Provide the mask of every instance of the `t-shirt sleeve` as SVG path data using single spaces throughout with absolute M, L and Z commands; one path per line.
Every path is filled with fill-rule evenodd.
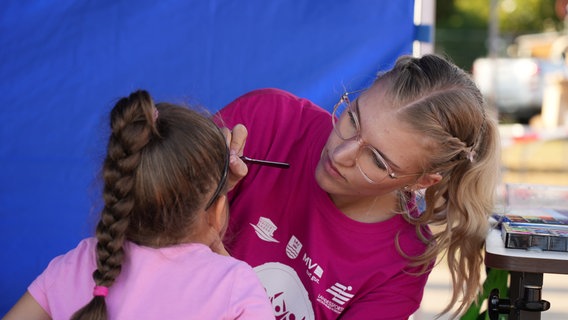
M 38 303 L 48 314 L 53 315 L 52 311 L 50 307 L 50 296 L 57 293 L 52 288 L 53 283 L 58 279 L 60 274 L 65 272 L 66 265 L 65 260 L 66 256 L 72 255 L 74 251 L 71 251 L 65 255 L 58 256 L 51 260 L 46 269 L 32 282 L 28 288 L 28 290 L 32 296 Z
M 51 260 L 47 267 L 28 287 L 28 291 L 36 301 L 48 314 L 52 315 L 55 310 L 51 310 L 50 297 L 57 297 L 68 296 L 69 292 L 65 292 L 66 288 L 63 284 L 70 283 L 67 289 L 72 290 L 73 283 L 66 280 L 75 276 L 77 270 L 93 265 L 94 253 L 93 242 L 89 239 L 84 239 L 79 243 L 77 247 L 62 255 L 58 256 Z M 74 261 L 78 261 L 81 265 L 77 265 Z M 56 281 L 60 281 L 56 287 Z
M 37 277 L 28 287 L 28 291 L 31 295 L 36 301 L 47 313 L 51 315 L 51 311 L 50 311 L 48 302 L 47 293 L 48 288 L 47 281 L 46 277 L 51 265 L 52 265 L 56 259 L 52 260 L 46 270 Z
M 271 303 L 263 286 L 253 270 L 249 265 L 243 262 L 240 262 L 235 272 L 235 280 L 231 297 L 231 308 L 236 319 L 256 319 L 260 320 L 271 319 L 275 319 L 274 311 L 273 311 Z
M 291 169 L 284 172 L 291 174 L 296 170 L 301 170 L 306 164 L 306 157 L 315 151 L 308 152 L 305 150 L 318 144 L 323 146 L 331 129 L 330 114 L 307 99 L 300 98 L 288 92 L 278 89 L 269 88 L 255 90 L 238 97 L 214 115 L 213 119 L 219 126 L 231 129 L 237 124 L 242 124 L 249 130 L 243 153 L 248 157 L 289 163 Z M 249 173 L 229 195 L 230 198 L 239 193 L 239 186 L 242 186 L 255 179 L 256 170 L 263 170 L 258 166 L 249 166 Z M 313 138 L 312 145 L 306 146 L 305 137 L 314 132 L 321 132 L 320 136 Z
M 294 151 L 294 147 L 298 145 L 298 141 L 303 141 L 306 131 L 321 130 L 326 131 L 326 127 L 331 127 L 330 116 L 327 112 L 306 99 L 300 98 L 288 92 L 278 89 L 269 88 L 255 90 L 240 96 L 218 112 L 213 118 L 217 124 L 231 129 L 237 124 L 244 124 L 248 130 L 248 135 L 245 150 L 248 156 L 255 156 L 259 157 L 268 156 L 279 157 L 273 161 L 285 161 L 286 152 Z M 323 133 L 323 137 L 327 138 L 327 133 Z

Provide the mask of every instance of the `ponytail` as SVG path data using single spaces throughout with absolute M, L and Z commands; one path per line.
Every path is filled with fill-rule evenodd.
M 133 93 L 127 98 L 120 99 L 111 112 L 111 133 L 108 144 L 106 157 L 103 167 L 104 189 L 103 188 L 104 206 L 96 230 L 96 237 L 98 241 L 96 247 L 97 267 L 92 276 L 95 283 L 92 300 L 72 316 L 71 320 L 106 320 L 108 317 L 105 298 L 120 273 L 124 255 L 123 247 L 130 221 L 130 215 L 134 207 L 135 199 L 132 191 L 135 185 L 136 169 L 140 165 L 141 151 L 149 142 L 153 132 L 157 132 L 155 128 L 156 118 L 158 114 L 150 95 L 144 91 L 138 91 Z

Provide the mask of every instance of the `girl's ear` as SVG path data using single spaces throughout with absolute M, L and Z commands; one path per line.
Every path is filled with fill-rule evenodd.
M 225 231 L 227 226 L 228 220 L 227 195 L 221 195 L 209 209 L 208 212 L 208 221 L 209 225 L 221 235 L 223 235 Z

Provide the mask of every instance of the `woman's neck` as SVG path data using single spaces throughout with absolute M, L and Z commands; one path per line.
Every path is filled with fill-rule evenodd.
M 400 211 L 400 204 L 397 192 L 396 191 L 385 195 L 377 196 L 372 196 L 360 198 L 346 197 L 347 196 L 342 197 L 330 195 L 331 199 L 340 211 L 353 220 L 365 223 L 373 223 L 385 221 L 393 217 L 396 213 Z

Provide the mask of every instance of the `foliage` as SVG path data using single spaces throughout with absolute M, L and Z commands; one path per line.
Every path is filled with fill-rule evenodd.
M 436 52 L 449 56 L 458 65 L 466 70 L 470 69 L 474 59 L 481 56 L 486 56 L 488 51 L 488 38 L 491 0 L 436 0 L 436 20 L 435 47 Z M 523 34 L 537 33 L 550 30 L 557 31 L 562 30 L 564 24 L 555 13 L 555 0 L 497 0 L 499 33 L 501 39 L 505 44 L 511 43 L 516 36 Z
M 542 32 L 548 30 L 561 30 L 562 24 L 555 12 L 555 0 L 501 0 L 499 7 L 499 19 L 500 31 L 504 33 L 521 34 Z

